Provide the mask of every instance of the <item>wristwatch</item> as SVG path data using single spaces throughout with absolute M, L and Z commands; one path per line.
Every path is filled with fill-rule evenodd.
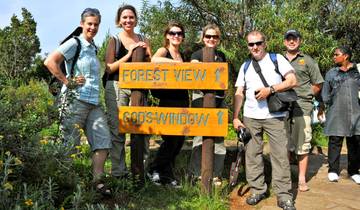
M 270 90 L 271 94 L 274 94 L 276 92 L 273 86 L 270 86 Z

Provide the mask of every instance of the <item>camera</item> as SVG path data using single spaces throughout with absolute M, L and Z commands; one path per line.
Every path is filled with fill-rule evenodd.
M 250 141 L 251 137 L 251 134 L 248 128 L 239 128 L 237 132 L 237 136 L 239 140 L 240 141 L 244 143 L 245 144 L 246 144 Z

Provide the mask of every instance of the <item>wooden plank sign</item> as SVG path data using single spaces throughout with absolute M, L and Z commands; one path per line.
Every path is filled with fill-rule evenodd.
M 156 107 L 133 107 L 121 106 L 119 109 L 119 117 L 120 123 L 119 128 L 121 133 L 151 134 L 162 135 L 174 135 L 197 136 L 226 136 L 228 129 L 228 109 L 212 108 L 178 108 Z
M 131 62 L 129 63 L 121 63 L 119 70 L 119 84 L 121 88 L 152 89 L 200 89 L 223 90 L 228 88 L 228 63 L 217 63 L 213 62 L 205 63 L 151 63 Z

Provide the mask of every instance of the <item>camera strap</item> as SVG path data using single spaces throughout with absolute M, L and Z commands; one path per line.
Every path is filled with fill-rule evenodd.
M 264 77 L 261 71 L 261 68 L 257 61 L 254 59 L 252 59 L 252 64 L 255 70 L 255 71 L 259 76 L 265 87 L 269 87 L 269 86 Z

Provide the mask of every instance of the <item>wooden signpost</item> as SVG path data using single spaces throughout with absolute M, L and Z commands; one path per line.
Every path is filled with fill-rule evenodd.
M 227 109 L 214 109 L 192 108 L 176 108 L 154 107 L 121 107 L 119 116 L 120 122 L 120 132 L 123 133 L 148 134 L 165 135 L 197 136 L 209 135 L 210 136 L 227 136 L 227 128 L 228 122 Z
M 143 63 L 139 62 L 125 63 L 121 63 L 119 71 L 119 82 L 120 88 L 127 88 L 132 89 L 131 102 L 131 106 L 127 107 L 123 106 L 119 108 L 119 116 L 120 124 L 119 129 L 121 133 L 130 133 L 133 135 L 146 134 L 169 135 L 203 136 L 202 167 L 201 171 L 202 179 L 203 191 L 210 194 L 211 190 L 214 150 L 214 146 L 213 141 L 215 136 L 226 136 L 228 128 L 228 114 L 227 109 L 219 108 L 215 108 L 215 93 L 205 93 L 202 108 L 177 108 L 155 107 L 143 107 L 143 92 L 139 89 L 181 89 L 204 90 L 226 90 L 228 87 L 228 67 L 227 63 L 221 63 L 211 62 L 214 55 L 213 49 L 208 49 L 204 51 L 204 60 L 209 62 L 197 63 Z M 132 172 L 143 177 L 144 173 L 143 168 L 143 154 L 144 142 L 142 137 L 138 143 L 132 137 L 131 144 L 131 164 Z

